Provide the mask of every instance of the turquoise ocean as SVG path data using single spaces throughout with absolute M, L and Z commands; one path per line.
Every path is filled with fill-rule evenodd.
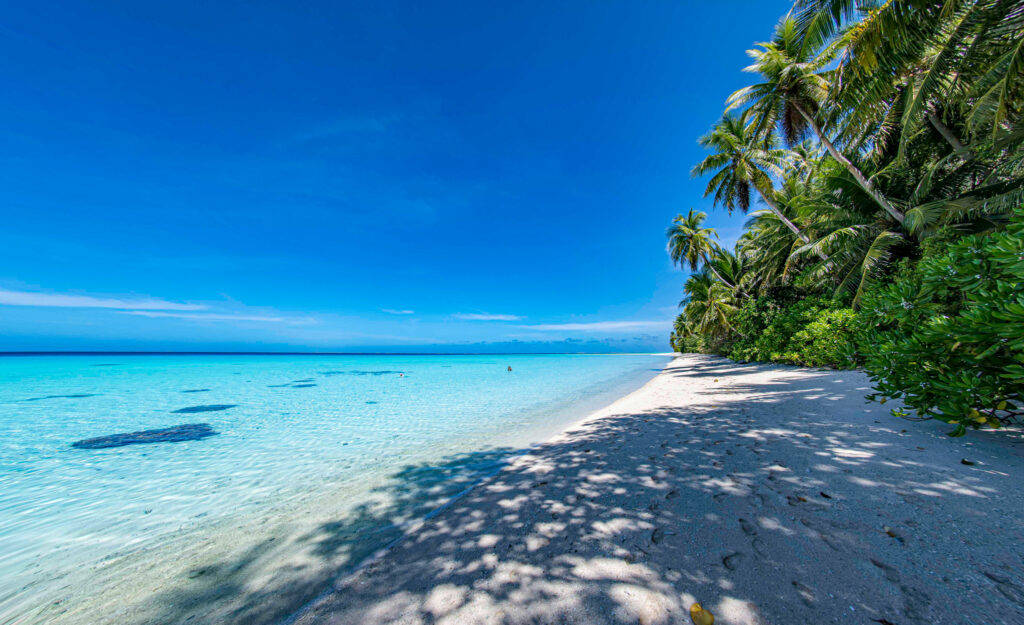
M 664 355 L 482 355 L 478 356 L 302 355 L 106 355 L 0 356 L 0 623 L 58 622 L 62 615 L 89 614 L 76 604 L 124 584 L 121 574 L 145 577 L 150 588 L 159 588 L 163 569 L 151 562 L 182 550 L 167 545 L 216 544 L 225 528 L 237 528 L 232 541 L 256 540 L 260 530 L 236 531 L 250 519 L 259 519 L 258 528 L 271 527 L 309 507 L 309 517 L 354 509 L 380 497 L 378 487 L 413 467 L 426 472 L 452 458 L 485 458 L 497 467 L 508 456 L 487 450 L 525 450 L 577 419 L 642 385 L 670 360 Z M 208 435 L 192 440 L 89 449 L 72 447 L 77 440 L 199 423 Z M 409 515 L 422 515 L 441 502 L 436 496 L 428 505 L 411 506 Z M 434 494 L 453 495 L 459 488 L 433 484 Z M 140 568 L 132 557 L 145 553 L 148 568 Z M 368 535 L 377 531 L 372 522 L 357 527 Z M 449 473 L 439 471 L 436 481 L 449 480 Z

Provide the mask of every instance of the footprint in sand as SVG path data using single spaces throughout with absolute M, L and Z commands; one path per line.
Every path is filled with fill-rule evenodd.
M 869 558 L 869 562 L 881 570 L 887 580 L 894 583 L 899 583 L 899 578 L 898 571 L 893 567 L 874 558 Z
M 982 571 L 984 575 L 995 584 L 998 592 L 1008 599 L 1020 605 L 1024 606 L 1024 589 L 1014 583 L 1010 578 L 986 571 Z
M 815 596 L 811 588 L 799 582 L 794 580 L 792 584 L 803 602 L 808 606 L 813 606 L 815 600 Z
M 751 536 L 756 535 L 756 530 L 754 526 L 750 522 L 743 518 L 739 518 L 738 521 L 741 527 L 742 531 L 746 534 Z
M 722 562 L 726 569 L 732 571 L 736 569 L 744 557 L 744 554 L 737 552 L 733 552 L 723 557 Z

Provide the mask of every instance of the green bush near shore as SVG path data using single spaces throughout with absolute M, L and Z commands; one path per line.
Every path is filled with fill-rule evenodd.
M 1000 427 L 1024 415 L 1024 208 L 1017 210 L 1005 230 L 963 237 L 936 237 L 917 262 L 906 259 L 894 267 L 890 277 L 866 289 L 856 309 L 837 301 L 793 292 L 748 298 L 731 315 L 728 329 L 714 338 L 698 334 L 674 337 L 673 347 L 680 351 L 716 353 L 741 362 L 751 361 L 840 368 L 863 367 L 876 386 L 869 398 L 876 401 L 901 400 L 915 415 L 894 409 L 895 416 L 941 419 L 956 426 L 950 435 L 960 436 L 969 428 Z
M 899 398 L 921 417 L 934 417 L 958 425 L 952 434 L 961 436 L 967 427 L 998 426 L 1024 414 L 1024 210 L 1018 208 L 1007 230 L 989 235 L 976 235 L 929 249 L 919 263 L 902 267 L 893 282 L 868 292 L 858 313 L 861 326 L 859 343 L 865 366 L 875 384 L 877 400 Z

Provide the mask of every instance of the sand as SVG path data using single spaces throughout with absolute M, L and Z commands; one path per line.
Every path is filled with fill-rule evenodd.
M 712 611 L 718 624 L 874 623 L 903 625 L 1024 623 L 1024 439 L 1020 431 L 972 432 L 960 440 L 944 436 L 949 427 L 938 422 L 910 423 L 889 415 L 889 407 L 863 402 L 870 385 L 862 373 L 739 364 L 709 356 L 687 355 L 676 359 L 647 385 L 514 460 L 499 473 L 481 481 L 421 523 L 403 527 L 402 536 L 355 571 L 338 577 L 319 597 L 284 621 L 300 625 L 533 623 L 640 624 L 689 623 L 688 609 L 695 600 Z M 392 485 L 399 500 L 421 486 L 414 478 L 418 467 Z

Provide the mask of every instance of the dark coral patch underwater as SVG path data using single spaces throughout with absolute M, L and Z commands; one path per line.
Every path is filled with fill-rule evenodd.
M 85 398 L 97 396 L 99 394 L 85 393 L 75 394 L 53 395 L 29 398 L 22 401 L 37 401 L 49 399 L 68 398 L 68 399 L 79 398 Z
M 166 442 L 179 442 L 202 439 L 219 434 L 209 424 L 203 423 L 176 425 L 169 428 L 146 430 L 128 433 L 121 433 L 76 441 L 70 446 L 80 449 L 103 449 L 136 444 L 144 444 Z
M 172 411 L 174 413 L 185 413 L 183 414 L 210 412 L 226 410 L 238 406 L 235 404 L 212 404 L 210 405 L 199 405 L 182 408 Z

